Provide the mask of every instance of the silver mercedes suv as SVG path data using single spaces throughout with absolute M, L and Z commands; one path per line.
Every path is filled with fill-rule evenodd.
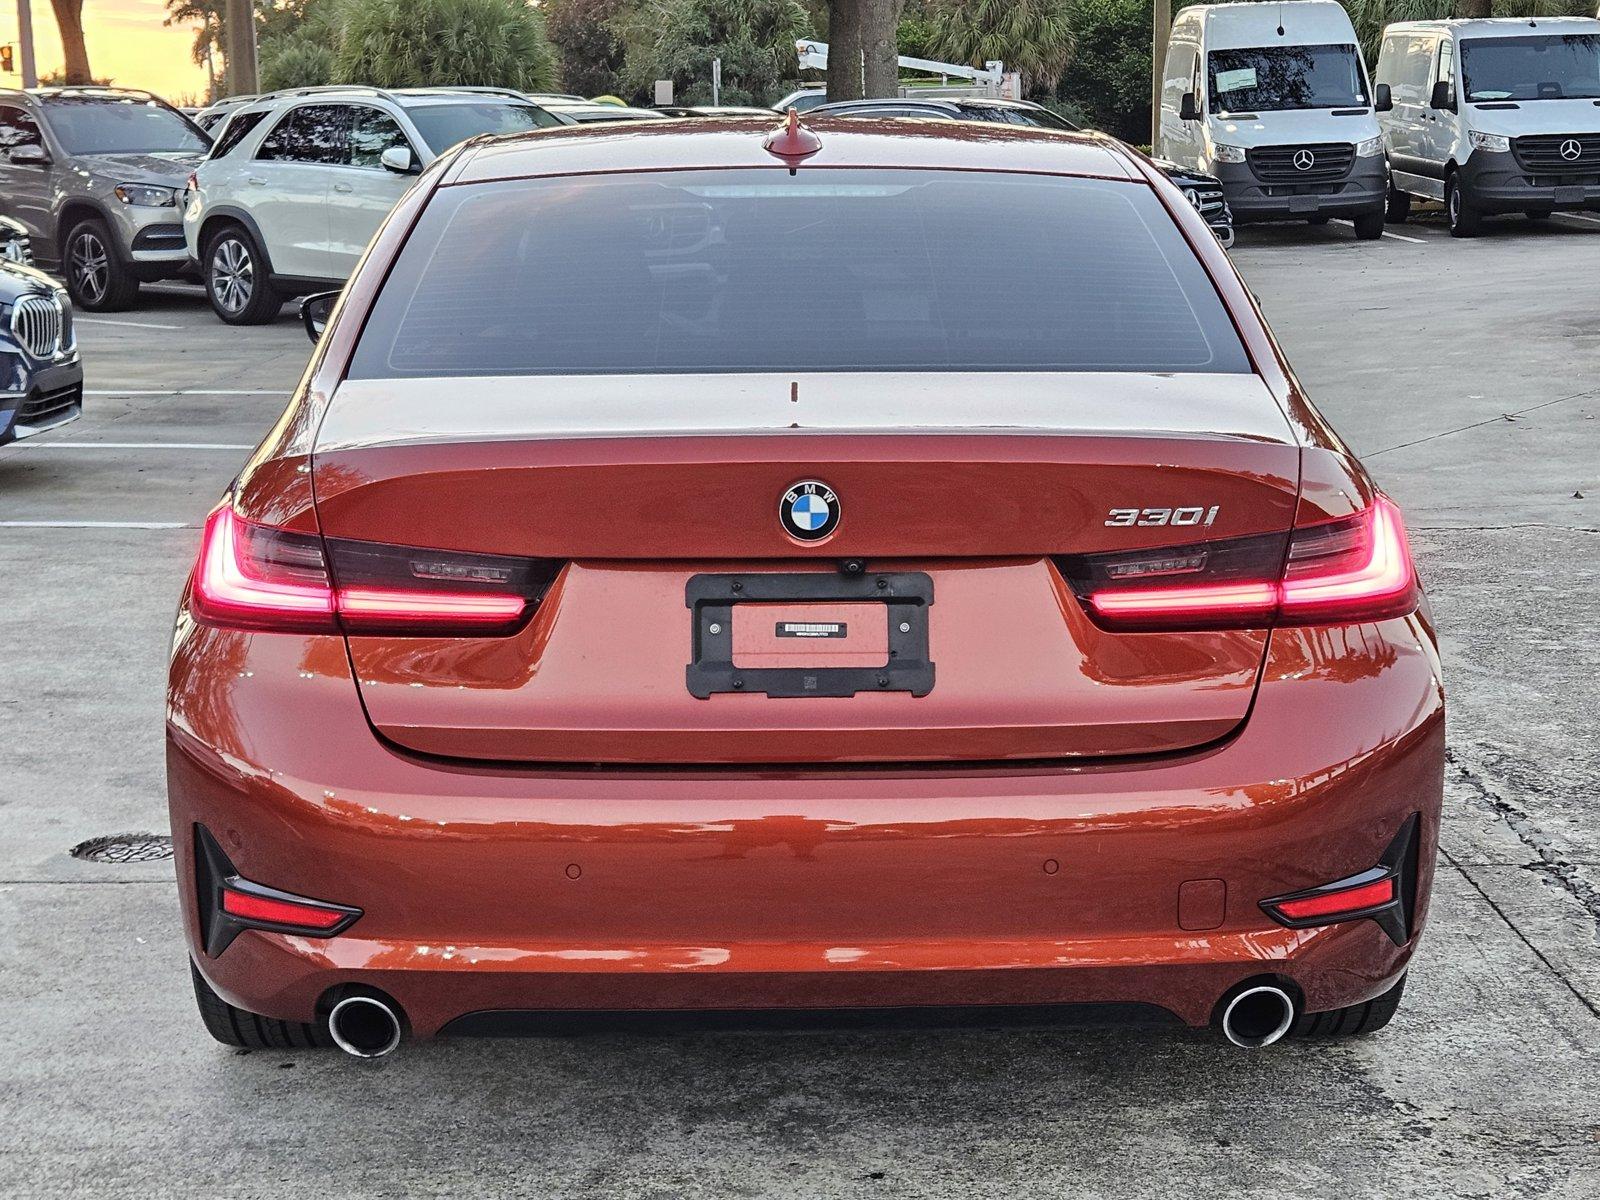
M 36 262 L 63 275 L 75 304 L 91 311 L 126 309 L 135 303 L 141 282 L 191 275 L 181 218 L 186 177 L 210 146 L 207 136 L 178 110 L 146 91 L 104 87 L 19 89 L 0 89 L 0 214 L 17 220 L 29 230 Z

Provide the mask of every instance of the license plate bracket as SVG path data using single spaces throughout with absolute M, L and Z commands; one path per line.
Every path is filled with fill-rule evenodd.
M 933 690 L 934 668 L 929 655 L 928 610 L 933 602 L 932 578 L 923 572 L 803 573 L 698 574 L 686 584 L 686 604 L 692 614 L 692 658 L 685 671 L 689 693 L 703 700 L 718 692 L 758 693 L 771 697 L 848 697 L 864 691 L 907 692 L 920 698 Z M 740 668 L 733 661 L 733 607 L 746 602 L 837 602 L 885 604 L 888 618 L 888 659 L 883 665 L 870 667 L 798 667 Z

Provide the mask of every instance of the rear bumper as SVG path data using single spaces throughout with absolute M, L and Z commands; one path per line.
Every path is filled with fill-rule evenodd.
M 238 1007 L 283 1019 L 313 1020 L 330 987 L 375 986 L 400 1002 L 415 1034 L 429 1037 L 468 1013 L 511 1010 L 736 1009 L 1130 1002 L 1160 1005 L 1190 1024 L 1205 1024 L 1222 992 L 1248 977 L 1277 974 L 1301 989 L 1309 1012 L 1341 1007 L 1380 994 L 1405 967 L 1426 914 L 1442 788 L 1444 715 L 1432 635 L 1416 616 L 1371 626 L 1276 633 L 1254 716 L 1225 746 L 1173 759 L 1055 769 L 992 768 L 834 772 L 501 770 L 428 764 L 380 745 L 362 715 L 338 638 L 238 634 L 179 626 L 169 706 L 169 792 L 186 924 L 194 958 L 215 990 Z M 210 829 L 242 875 L 274 887 L 364 910 L 343 935 L 322 939 L 246 930 L 213 959 L 200 939 L 192 830 Z M 1308 929 L 1284 929 L 1262 914 L 1257 901 L 1370 868 L 1411 813 L 1421 814 L 1418 897 L 1405 944 L 1397 945 L 1372 920 Z
M 1294 220 L 1320 216 L 1353 216 L 1382 210 L 1386 202 L 1387 180 L 1384 159 L 1380 156 L 1355 159 L 1349 175 L 1342 181 L 1316 185 L 1262 184 L 1248 164 L 1215 163 L 1214 169 L 1223 186 L 1234 224 L 1245 224 L 1258 221 Z
M 1546 210 L 1600 210 L 1600 172 L 1564 177 L 1530 175 L 1519 166 L 1514 154 L 1474 151 L 1458 170 L 1464 197 L 1479 211 L 1497 213 Z

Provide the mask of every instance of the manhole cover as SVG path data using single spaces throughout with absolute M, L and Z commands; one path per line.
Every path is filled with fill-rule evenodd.
M 92 862 L 116 864 L 157 861 L 171 858 L 174 853 L 171 836 L 146 833 L 128 833 L 93 838 L 80 843 L 69 851 L 73 857 Z

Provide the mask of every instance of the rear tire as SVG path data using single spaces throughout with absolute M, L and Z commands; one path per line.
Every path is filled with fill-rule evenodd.
M 1477 237 L 1482 231 L 1482 214 L 1471 206 L 1460 185 L 1458 173 L 1452 172 L 1447 179 L 1445 191 L 1445 204 L 1452 237 L 1462 238 Z
M 1386 216 L 1383 211 L 1358 214 L 1352 219 L 1357 240 L 1375 240 L 1380 238 L 1383 234 L 1386 221 Z
M 1385 218 L 1388 223 L 1402 224 L 1407 220 L 1411 212 L 1412 199 L 1408 194 L 1396 190 L 1391 181 L 1388 187 L 1386 203 Z
M 228 1004 L 212 990 L 191 959 L 192 984 L 202 1021 L 213 1038 L 224 1045 L 250 1049 L 301 1049 L 324 1048 L 333 1044 L 321 1025 L 287 1021 L 259 1016 Z
M 265 255 L 251 234 L 240 225 L 226 225 L 208 240 L 202 265 L 202 275 L 208 298 L 215 313 L 223 322 L 234 325 L 251 325 L 271 323 L 282 309 L 283 299 L 271 282 Z
M 1400 1006 L 1407 978 L 1403 975 L 1388 991 L 1363 1003 L 1339 1009 L 1315 1013 L 1301 1013 L 1297 1018 L 1289 1036 L 1313 1039 L 1358 1036 L 1373 1033 L 1387 1026 Z
M 66 234 L 61 265 L 72 301 L 81 309 L 98 312 L 121 311 L 132 307 L 137 301 L 140 283 L 128 265 L 121 260 L 106 222 L 98 217 L 89 217 L 74 225 Z

